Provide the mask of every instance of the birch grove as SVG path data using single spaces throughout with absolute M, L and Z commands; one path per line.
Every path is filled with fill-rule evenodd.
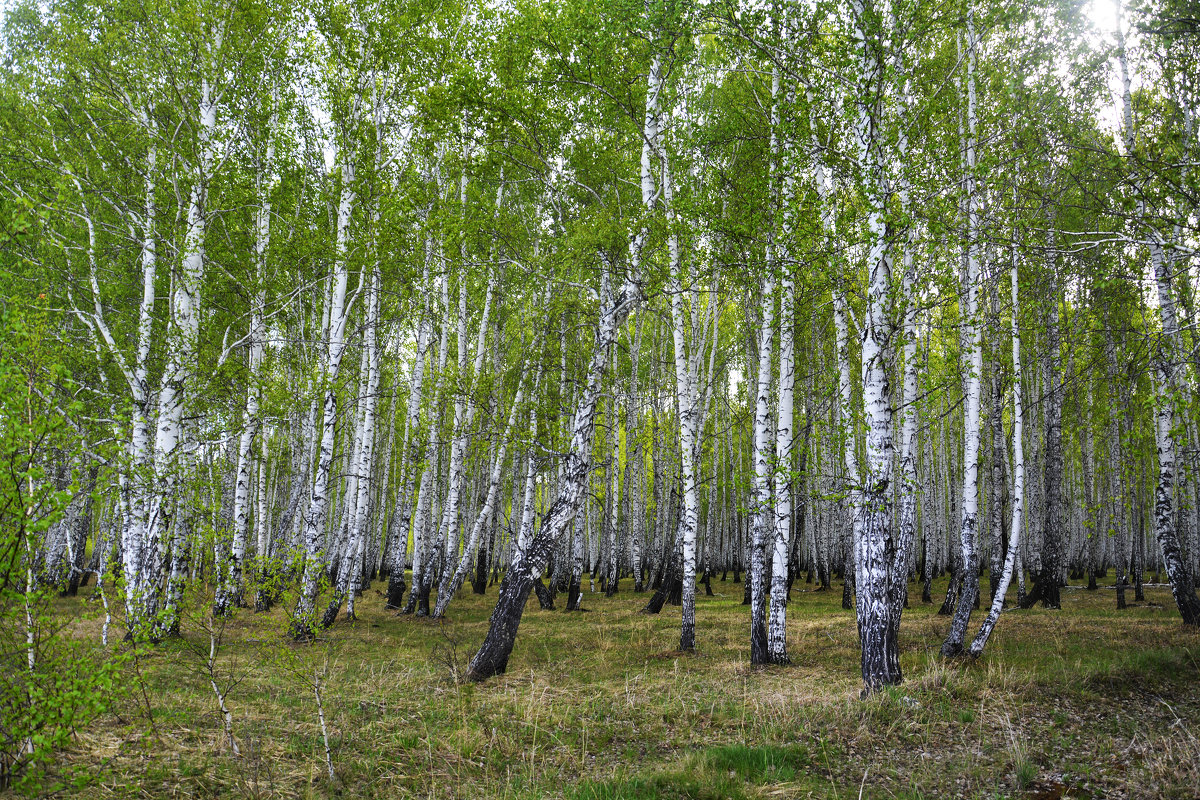
M 63 372 L 28 384 L 8 418 L 60 417 L 71 446 L 21 439 L 26 468 L 9 491 L 53 505 L 44 523 L 31 504 L 13 518 L 13 586 L 100 594 L 110 622 L 132 642 L 151 643 L 256 615 L 283 615 L 292 640 L 319 647 L 323 629 L 358 631 L 364 611 L 456 621 L 468 583 L 494 607 L 461 673 L 478 682 L 506 672 L 523 651 L 517 633 L 532 593 L 541 612 L 609 609 L 625 595 L 679 623 L 678 653 L 705 653 L 708 608 L 745 599 L 745 660 L 764 669 L 804 663 L 815 646 L 793 604 L 796 594 L 840 591 L 865 696 L 902 682 L 901 657 L 919 648 L 907 618 L 930 611 L 943 658 L 979 657 L 1015 614 L 1067 614 L 1073 592 L 1112 588 L 1123 612 L 1127 586 L 1168 583 L 1182 623 L 1200 625 L 1200 486 L 1196 319 L 1196 59 L 1159 2 L 1122 14 L 1110 40 L 1086 36 L 1083 20 L 972 3 L 860 0 L 837 4 L 432 4 L 405 10 L 357 0 L 321 6 L 171 8 L 156 28 L 58 1 L 8 12 L 1 192 L 25 220 L 1 241 L 11 302 L 50 332 Z M 1113 100 L 1092 80 L 1062 81 L 1060 49 L 1114 68 L 1116 126 L 1094 110 Z M 977 637 L 967 642 L 976 605 L 987 610 Z

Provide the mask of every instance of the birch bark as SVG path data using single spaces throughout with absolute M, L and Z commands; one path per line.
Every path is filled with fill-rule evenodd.
M 400 610 L 405 586 L 406 556 L 414 502 L 413 495 L 415 479 L 420 460 L 421 418 L 426 356 L 434 332 L 430 306 L 433 293 L 429 289 L 429 276 L 433 250 L 432 239 L 427 235 L 425 239 L 425 259 L 421 284 L 425 294 L 424 308 L 419 326 L 407 404 L 400 485 L 396 500 L 397 510 L 395 530 L 391 532 L 387 553 L 388 585 L 386 608 Z
M 772 137 L 773 164 L 782 174 L 782 221 L 780 235 L 771 242 L 773 261 L 767 268 L 778 274 L 781 286 L 779 324 L 779 363 L 774 453 L 775 465 L 772 527 L 770 599 L 767 639 L 767 662 L 777 664 L 790 664 L 786 646 L 786 617 L 792 508 L 792 464 L 794 369 L 794 286 L 786 247 L 791 234 L 792 173 L 789 165 L 781 161 L 781 119 L 780 70 L 775 67 L 772 83 L 773 106 Z
M 1155 437 L 1159 466 L 1154 502 L 1154 534 L 1160 548 L 1173 595 L 1185 625 L 1200 625 L 1200 599 L 1196 595 L 1193 571 L 1184 558 L 1176 525 L 1172 494 L 1176 468 L 1176 405 L 1182 388 L 1178 365 L 1182 361 L 1183 350 L 1172 282 L 1173 278 L 1162 235 L 1146 222 L 1145 200 L 1140 188 L 1141 179 L 1136 179 L 1139 190 L 1137 214 L 1148 242 L 1158 302 L 1158 313 L 1162 334 L 1152 358 L 1155 407 Z M 1127 159 L 1135 157 L 1136 139 L 1131 94 L 1131 84 L 1123 29 L 1118 23 L 1118 51 L 1123 87 L 1124 138 Z
M 595 345 L 580 400 L 572 419 L 570 448 L 564 456 L 563 482 L 560 493 L 547 509 L 541 526 L 527 547 L 515 550 L 512 563 L 501 584 L 497 604 L 490 618 L 489 629 L 484 641 L 470 663 L 468 675 L 473 681 L 481 681 L 506 670 L 526 601 L 534 583 L 558 541 L 571 524 L 583 503 L 590 472 L 590 458 L 596 411 L 612 348 L 623 320 L 640 300 L 640 291 L 630 276 L 616 292 L 612 288 L 608 271 L 602 275 L 600 316 Z M 635 262 L 640 250 L 631 249 L 631 260 Z
M 507 450 L 518 415 L 518 411 L 524 399 L 524 380 L 531 362 L 527 359 L 524 363 L 510 411 L 489 476 L 487 493 L 483 506 L 478 513 L 470 531 L 464 552 L 456 568 L 450 578 L 439 587 L 437 601 L 432 616 L 438 619 L 444 615 L 451 599 L 461 586 L 470 566 L 471 556 L 477 544 L 483 527 L 491 517 L 499 493 L 502 471 L 506 458 Z
M 169 592 L 162 600 L 161 617 L 150 622 L 160 612 L 161 576 L 164 559 L 162 539 L 167 532 L 173 532 L 173 570 L 182 554 L 184 525 L 172 525 L 175 507 L 172 501 L 194 460 L 191 448 L 184 445 L 184 412 L 193 377 L 197 353 L 201 307 L 200 291 L 205 267 L 204 239 L 207 227 L 207 183 L 211 169 L 211 144 L 216 128 L 216 107 L 208 80 L 202 80 L 198 113 L 198 158 L 188 203 L 186 224 L 180 268 L 172 279 L 171 315 L 167 332 L 167 360 L 158 399 L 158 412 L 154 443 L 154 492 L 148 509 L 142 556 L 142 569 L 148 571 L 139 601 L 139 613 L 131 615 L 133 625 L 149 625 L 150 638 L 160 638 L 175 628 L 177 612 Z
M 862 652 L 864 695 L 884 686 L 901 682 L 898 643 L 891 612 L 892 582 L 902 577 L 893 574 L 895 544 L 891 535 L 891 486 L 893 475 L 892 415 L 887 364 L 890 356 L 891 326 L 891 251 L 885 216 L 887 194 L 878 137 L 882 116 L 883 65 L 874 39 L 882 33 L 871 29 L 878 16 L 877 9 L 865 7 L 863 0 L 852 0 L 855 39 L 858 47 L 857 123 L 855 133 L 859 164 L 863 171 L 868 241 L 866 321 L 862 328 L 862 382 L 867 455 L 858 511 L 859 531 L 855 544 L 856 611 Z
M 1002 611 L 1005 597 L 1019 556 L 1024 508 L 1025 465 L 1023 447 L 1023 433 L 1024 415 L 1022 403 L 1020 340 L 1018 322 L 1018 265 L 1015 247 L 1012 256 L 1013 260 L 1011 269 L 1013 374 L 1013 500 L 1010 532 L 1002 576 L 993 597 L 991 607 L 978 633 L 970 646 L 970 655 L 980 657 Z
M 981 440 L 980 418 L 982 373 L 982 339 L 979 320 L 979 294 L 982 280 L 978 236 L 980 223 L 979 202 L 975 178 L 977 129 L 975 73 L 976 49 L 973 9 L 968 6 L 967 25 L 967 130 L 965 146 L 966 167 L 967 239 L 967 290 L 963 312 L 966 344 L 969 349 L 968 373 L 965 380 L 963 491 L 962 514 L 959 533 L 962 558 L 962 586 L 949 631 L 941 649 L 942 657 L 961 655 L 969 619 L 979 590 L 978 553 L 979 455 Z
M 293 617 L 291 632 L 295 639 L 308 639 L 312 637 L 316 621 L 314 616 L 320 578 L 325 562 L 323 537 L 326 513 L 329 505 L 329 487 L 333 463 L 338 408 L 337 381 L 346 345 L 345 339 L 349 308 L 347 300 L 348 280 L 347 253 L 350 223 L 356 196 L 354 184 L 354 166 L 350 153 L 343 149 L 341 156 L 341 186 L 337 222 L 325 359 L 322 372 L 323 408 L 320 442 L 312 487 L 303 524 L 305 555 L 301 589 Z
M 251 484 L 254 470 L 253 447 L 260 428 L 261 374 L 265 337 L 265 267 L 270 235 L 271 195 L 275 180 L 269 179 L 259 185 L 260 198 L 255 215 L 255 241 L 254 248 L 256 292 L 252 304 L 249 332 L 247 364 L 247 392 L 242 433 L 239 440 L 233 511 L 233 528 L 228 563 L 224 565 L 224 579 L 217 588 L 214 604 L 214 613 L 219 616 L 229 616 L 233 606 L 243 606 L 243 566 L 251 512 Z M 274 145 L 272 139 L 267 147 L 265 161 L 269 170 L 274 160 Z M 262 529 L 264 523 L 260 517 L 255 523 Z
M 759 339 L 753 446 L 754 469 L 753 488 L 753 512 L 751 524 L 751 553 L 749 574 L 751 615 L 751 663 L 756 665 L 769 663 L 770 656 L 767 632 L 767 608 L 766 552 L 769 538 L 774 534 L 774 514 L 771 508 L 770 472 L 774 461 L 770 427 L 770 390 L 774 325 L 774 275 L 769 269 L 762 283 L 762 303 Z
M 355 619 L 354 599 L 361 581 L 361 560 L 366 541 L 369 513 L 377 405 L 379 391 L 381 358 L 378 343 L 380 291 L 378 268 L 373 268 L 368 278 L 363 362 L 366 374 L 363 383 L 362 412 L 359 416 L 357 440 L 358 444 L 351 466 L 351 482 L 347 487 L 347 494 L 354 493 L 353 502 L 349 522 L 349 534 L 333 597 L 322 621 L 324 627 L 332 626 L 344 598 L 347 604 L 347 619 Z

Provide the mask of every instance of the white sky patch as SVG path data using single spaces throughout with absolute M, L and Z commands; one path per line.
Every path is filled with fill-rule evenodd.
M 1112 55 L 1108 77 L 1109 98 L 1098 110 L 1098 122 L 1101 129 L 1113 134 L 1119 140 L 1122 121 L 1122 95 L 1123 89 L 1120 73 L 1116 60 L 1116 47 L 1118 27 L 1121 23 L 1120 0 L 1091 0 L 1088 10 L 1088 16 L 1094 31 L 1091 44 L 1096 47 L 1108 49 Z M 1127 31 L 1127 45 L 1131 48 L 1135 45 L 1134 36 Z M 1136 73 L 1133 80 L 1136 84 Z
M 1113 0 L 1092 0 L 1090 5 L 1089 16 L 1092 23 L 1098 30 L 1107 36 L 1115 36 L 1118 16 L 1118 4 Z

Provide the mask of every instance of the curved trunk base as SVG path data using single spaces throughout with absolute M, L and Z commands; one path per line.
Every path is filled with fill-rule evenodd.
M 515 574 L 517 570 L 509 570 L 501 583 L 498 600 L 490 619 L 489 630 L 477 653 L 472 659 L 468 668 L 467 677 L 474 682 L 481 682 L 495 675 L 505 673 L 523 611 L 534 584 L 533 580 Z

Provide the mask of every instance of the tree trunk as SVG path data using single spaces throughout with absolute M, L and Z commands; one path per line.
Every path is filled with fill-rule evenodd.
M 1021 529 L 1023 518 L 1025 469 L 1022 437 L 1024 420 L 1022 401 L 1020 342 L 1018 322 L 1018 275 L 1016 251 L 1014 246 L 1011 271 L 1013 374 L 1013 503 L 1009 537 L 1002 575 L 992 599 L 992 604 L 983 624 L 970 646 L 970 654 L 976 658 L 980 656 L 998 620 L 1004 605 L 1005 596 L 1013 575 L 1014 567 L 1019 568 Z
M 979 454 L 981 442 L 980 418 L 982 371 L 982 342 L 979 301 L 982 280 L 981 257 L 977 236 L 980 224 L 975 174 L 976 119 L 974 74 L 976 53 L 972 8 L 968 6 L 967 96 L 966 183 L 968 224 L 967 259 L 967 294 L 964 315 L 966 321 L 965 334 L 970 354 L 966 384 L 964 419 L 964 468 L 962 514 L 960 532 L 962 588 L 949 631 L 940 651 L 943 658 L 961 654 L 971 613 L 978 598 L 979 587 L 978 554 Z
M 528 595 L 559 538 L 569 526 L 582 505 L 590 471 L 590 457 L 596 410 L 611 351 L 621 323 L 639 300 L 639 291 L 633 280 L 627 280 L 617 293 L 612 291 L 608 272 L 602 276 L 600 322 L 586 383 L 571 424 L 572 436 L 570 450 L 566 452 L 561 493 L 544 513 L 542 525 L 526 549 L 517 549 L 512 563 L 501 584 L 497 604 L 491 616 L 488 632 L 480 648 L 470 662 L 468 676 L 475 682 L 505 672 Z M 636 237 L 630 255 L 640 254 L 641 243 Z

